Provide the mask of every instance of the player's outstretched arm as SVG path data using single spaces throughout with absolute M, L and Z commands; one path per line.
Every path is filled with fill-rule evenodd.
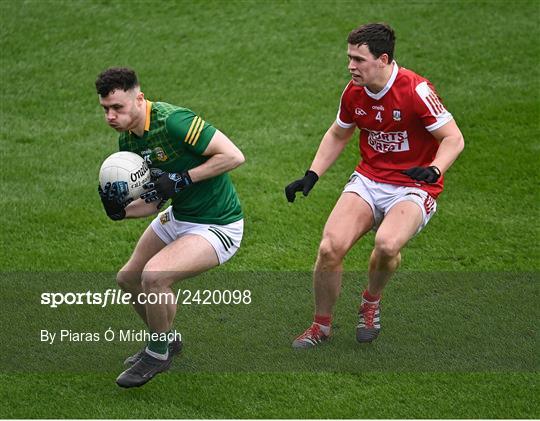
M 342 128 L 335 122 L 334 122 L 323 137 L 315 157 L 310 167 L 310 170 L 315 172 L 320 178 L 337 159 L 347 144 L 354 132 L 355 128 L 354 126 L 350 128 Z
M 322 139 L 315 157 L 309 169 L 305 174 L 303 178 L 294 181 L 284 188 L 288 202 L 294 202 L 295 198 L 296 192 L 302 191 L 303 195 L 307 196 L 318 180 L 336 160 L 347 144 L 355 130 L 355 127 L 345 129 L 340 127 L 335 121 L 322 138 Z

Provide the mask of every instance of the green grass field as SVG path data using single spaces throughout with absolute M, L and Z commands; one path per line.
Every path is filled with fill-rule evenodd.
M 2 182 L 0 186 L 3 219 L 0 296 L 3 351 L 0 355 L 0 418 L 538 418 L 539 281 L 538 208 L 540 5 L 537 1 L 491 2 L 202 1 L 198 2 L 18 1 L 0 1 L 0 47 Z M 100 162 L 117 148 L 116 134 L 105 125 L 94 88 L 96 74 L 113 64 L 135 67 L 147 98 L 190 107 L 229 136 L 243 150 L 248 162 L 232 173 L 247 219 L 242 249 L 228 264 L 179 286 L 183 289 L 250 289 L 254 300 L 248 306 L 182 306 L 175 321 L 187 344 L 171 371 L 138 390 L 121 390 L 113 383 L 124 357 L 138 349 L 138 344 L 107 342 L 45 345 L 39 341 L 39 329 L 101 330 L 142 328 L 129 307 L 70 306 L 54 309 L 38 304 L 41 291 L 101 291 L 115 287 L 114 272 L 124 263 L 150 219 L 115 223 L 106 218 L 95 190 Z M 334 119 L 342 90 L 347 82 L 346 37 L 351 29 L 368 21 L 387 21 L 397 32 L 396 61 L 432 80 L 465 136 L 466 149 L 447 176 L 438 211 L 425 231 L 405 248 L 400 272 L 386 290 L 382 319 L 384 332 L 375 344 L 363 348 L 354 342 L 355 313 L 373 240 L 371 233 L 347 256 L 343 294 L 336 310 L 334 339 L 325 346 L 306 353 L 293 352 L 289 342 L 310 323 L 312 305 L 310 273 L 324 223 L 359 157 L 355 139 L 308 197 L 289 206 L 282 191 L 285 185 L 306 171 L 321 138 Z

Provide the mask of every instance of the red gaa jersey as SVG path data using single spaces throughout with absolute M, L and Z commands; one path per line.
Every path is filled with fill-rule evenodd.
M 355 170 L 373 180 L 384 183 L 417 187 L 427 192 L 436 199 L 443 189 L 443 176 L 434 184 L 420 183 L 401 173 L 402 170 L 418 166 L 429 166 L 435 157 L 439 144 L 430 132 L 441 127 L 453 118 L 443 105 L 434 88 L 428 80 L 405 68 L 399 68 L 394 60 L 392 74 L 386 86 L 379 92 L 374 94 L 365 87 L 353 85 L 352 80 L 347 86 L 342 95 L 336 122 L 341 128 L 349 128 L 356 125 L 360 130 L 359 146 L 361 159 Z

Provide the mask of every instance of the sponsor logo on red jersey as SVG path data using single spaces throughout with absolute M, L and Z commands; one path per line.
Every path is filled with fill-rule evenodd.
M 375 151 L 383 153 L 390 152 L 403 152 L 409 150 L 409 143 L 407 131 L 388 132 L 376 131 L 368 131 L 368 145 L 372 147 Z

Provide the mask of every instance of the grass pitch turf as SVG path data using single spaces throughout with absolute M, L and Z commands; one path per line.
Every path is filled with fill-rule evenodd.
M 539 14 L 539 2 L 197 2 L 5 1 L 0 3 L 0 46 L 2 185 L 2 319 L 4 342 L 0 388 L 2 418 L 284 418 L 411 418 L 538 418 L 538 277 L 538 245 Z M 216 273 L 231 281 L 226 286 L 205 278 L 180 286 L 195 289 L 250 285 L 254 298 L 253 307 L 196 306 L 180 310 L 177 324 L 191 344 L 173 371 L 134 391 L 119 390 L 113 382 L 122 358 L 135 344 L 44 347 L 39 341 L 39 326 L 66 320 L 66 326 L 104 328 L 107 321 L 139 327 L 130 309 L 64 308 L 56 312 L 39 304 L 35 291 L 47 291 L 52 285 L 28 284 L 38 273 L 48 280 L 53 272 L 98 273 L 88 287 L 99 291 L 115 285 L 102 273 L 116 271 L 127 258 L 148 220 L 115 223 L 106 219 L 95 191 L 99 163 L 116 149 L 116 134 L 104 124 L 93 86 L 96 74 L 110 65 L 128 65 L 137 69 L 146 97 L 189 107 L 230 136 L 246 155 L 247 163 L 232 173 L 247 218 L 242 250 Z M 282 188 L 306 170 L 324 133 L 334 119 L 341 91 L 347 82 L 346 35 L 352 28 L 369 21 L 388 21 L 397 32 L 396 61 L 432 80 L 465 135 L 466 149 L 447 176 L 437 215 L 403 252 L 402 273 L 387 288 L 383 318 L 384 333 L 371 349 L 353 348 L 354 309 L 373 240 L 370 234 L 347 256 L 346 269 L 360 274 L 347 279 L 336 313 L 336 337 L 326 347 L 302 355 L 288 350 L 289 342 L 308 325 L 312 311 L 309 278 L 324 222 L 357 160 L 355 139 L 307 198 L 288 205 Z M 82 286 L 58 274 L 58 289 L 81 291 Z M 245 347 L 261 336 L 259 354 Z M 80 367 L 71 366 L 75 356 L 81 360 Z M 104 369 L 95 368 L 102 357 Z

